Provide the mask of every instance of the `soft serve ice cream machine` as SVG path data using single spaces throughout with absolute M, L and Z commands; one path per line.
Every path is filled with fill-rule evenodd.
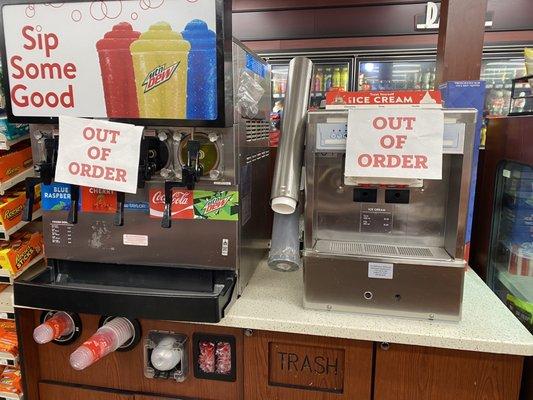
M 304 306 L 308 308 L 373 313 L 433 319 L 460 320 L 465 266 L 464 243 L 476 114 L 475 110 L 444 110 L 444 144 L 442 153 L 442 179 L 403 179 L 391 180 L 367 177 L 354 181 L 345 178 L 346 146 L 348 110 L 323 110 L 306 112 L 311 62 L 298 57 L 291 63 L 281 141 L 276 166 L 272 196 L 272 209 L 281 214 L 293 214 L 300 199 L 300 166 L 305 163 L 305 173 L 302 178 L 305 187 L 303 264 L 304 278 Z M 281 217 L 276 214 L 273 236 L 278 234 L 276 221 Z M 292 263 L 298 263 L 287 246 L 285 254 L 292 254 Z

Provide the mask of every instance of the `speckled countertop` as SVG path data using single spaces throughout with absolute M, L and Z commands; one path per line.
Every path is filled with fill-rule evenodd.
M 241 297 L 236 301 L 220 324 L 224 326 L 344 338 L 485 352 L 533 356 L 533 337 L 475 273 L 471 269 L 466 272 L 462 320 L 458 322 L 443 322 L 361 314 L 307 310 L 302 307 L 303 291 L 302 271 L 287 273 L 283 273 L 270 270 L 265 263 L 261 263 Z

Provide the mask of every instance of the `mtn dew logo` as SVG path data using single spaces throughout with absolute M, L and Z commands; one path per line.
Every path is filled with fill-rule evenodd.
M 147 75 L 142 84 L 144 87 L 144 94 L 170 80 L 176 71 L 179 65 L 179 61 L 178 63 L 173 64 L 168 67 L 165 67 L 165 64 L 158 66 Z
M 238 192 L 234 191 L 225 191 L 217 192 L 196 190 L 198 191 L 194 191 L 194 204 L 195 218 L 202 219 L 237 221 L 238 219 L 238 211 L 239 207 Z

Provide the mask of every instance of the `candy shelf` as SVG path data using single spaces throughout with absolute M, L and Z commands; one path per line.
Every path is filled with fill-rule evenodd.
M 0 283 L 4 283 L 13 284 L 14 280 L 28 269 L 39 262 L 44 259 L 44 254 L 42 253 L 39 255 L 30 262 L 24 269 L 20 271 L 15 274 L 12 274 L 11 271 L 4 269 L 0 268 Z
M 5 319 L 14 320 L 14 305 L 13 286 L 7 286 L 4 290 L 0 292 L 0 319 Z
M 7 190 L 19 183 L 24 181 L 25 179 L 29 177 L 34 176 L 34 172 L 33 167 L 31 167 L 18 174 L 11 178 L 10 179 L 0 183 L 0 195 L 4 195 Z
M 26 135 L 24 135 L 15 139 L 11 140 L 7 139 L 5 135 L 4 134 L 0 134 L 0 150 L 10 150 L 11 146 L 15 145 L 17 143 L 21 142 L 21 141 L 29 139 L 29 133 Z
M 0 240 L 4 240 L 6 241 L 10 239 L 10 235 L 11 235 L 19 230 L 30 222 L 26 221 L 22 221 L 17 224 L 11 228 L 6 231 L 6 229 L 5 231 L 1 225 L 0 228 Z M 32 221 L 34 221 L 42 216 L 43 213 L 41 208 L 37 210 L 33 212 L 33 217 Z
M 8 352 L 0 352 L 0 365 L 9 366 L 18 366 L 19 362 L 19 357 L 18 355 L 14 355 Z M 0 398 L 4 395 L 0 393 Z
M 4 392 L 0 392 L 0 400 L 23 400 L 24 397 L 23 394 L 17 394 Z

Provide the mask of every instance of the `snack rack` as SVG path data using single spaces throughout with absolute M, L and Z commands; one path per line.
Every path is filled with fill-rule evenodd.
M 9 335 L 6 330 L 0 328 L 0 400 L 7 399 L 19 400 L 23 398 L 22 392 L 18 390 L 9 391 L 3 383 L 11 379 L 20 380 L 18 343 L 14 343 L 13 348 L 8 352 L 5 335 Z M 14 279 L 29 268 L 43 260 L 44 256 L 42 251 L 27 264 L 27 265 L 17 272 L 6 269 L 0 266 L 0 325 L 5 326 L 12 326 L 14 331 L 15 316 L 13 286 Z M 4 109 L 5 103 L 4 94 L 0 92 L 0 152 L 2 156 L 11 154 L 21 148 L 21 142 L 29 139 L 29 126 L 20 124 L 12 124 L 7 121 Z M 16 171 L 12 176 L 0 180 L 0 196 L 4 196 L 7 192 L 30 177 L 34 175 L 33 165 L 24 164 L 23 166 L 18 166 Z M 12 239 L 12 235 L 32 223 L 22 221 L 22 212 L 15 217 L 21 221 L 10 224 L 7 228 L 0 222 L 0 245 Z M 34 210 L 32 222 L 42 217 L 42 209 Z M 4 165 L 0 163 L 0 169 Z

